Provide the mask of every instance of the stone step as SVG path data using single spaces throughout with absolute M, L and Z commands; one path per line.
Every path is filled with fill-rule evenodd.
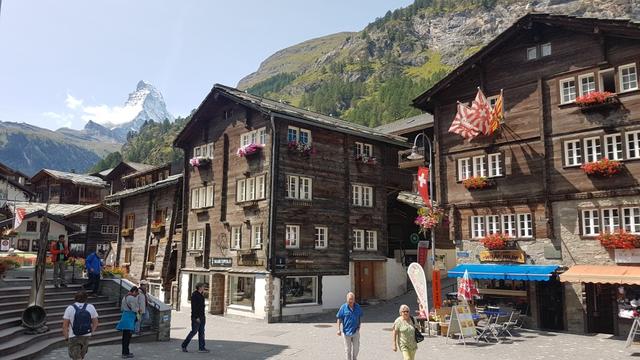
M 20 317 L 24 309 L 20 308 L 21 309 L 16 309 L 6 310 L 0 311 L 0 319 L 5 319 L 13 317 Z M 102 301 L 100 302 L 90 302 L 98 309 L 106 307 L 112 307 L 118 305 L 113 301 Z M 48 306 L 46 309 L 47 312 L 63 312 L 70 303 L 65 304 L 52 306 Z
M 0 289 L 8 287 L 32 287 L 32 278 L 4 278 L 0 283 Z M 88 279 L 84 279 L 79 276 L 77 276 L 74 281 L 77 282 L 84 282 Z M 52 279 L 46 277 L 46 285 L 53 285 L 54 283 Z M 70 277 L 67 281 L 68 284 L 73 282 Z
M 16 326 L 21 326 L 22 321 L 20 316 L 9 318 L 0 320 L 0 330 L 7 329 Z M 119 307 L 96 307 L 97 311 L 101 317 L 103 316 L 115 314 L 119 317 L 121 312 Z M 47 311 L 47 322 L 51 321 L 55 321 L 57 319 L 62 319 L 64 312 L 66 308 L 53 313 Z
M 65 296 L 49 298 L 45 295 L 45 303 L 44 305 L 45 309 L 53 306 L 62 305 L 70 305 L 73 300 L 73 296 Z M 28 299 L 25 301 L 21 301 L 9 302 L 0 304 L 0 308 L 4 310 L 20 309 L 24 309 L 28 304 Z M 109 298 L 106 296 L 99 296 L 97 297 L 91 297 L 88 303 L 95 303 L 107 301 Z
M 29 295 L 32 287 L 31 282 L 27 285 L 14 286 L 6 287 L 0 287 L 0 297 L 3 297 L 5 295 L 14 295 L 25 294 Z M 45 285 L 45 293 L 52 293 L 70 291 L 77 291 L 81 290 L 82 284 L 77 284 L 67 284 L 67 287 L 62 287 L 56 288 L 52 285 Z
M 45 290 L 45 299 L 51 299 L 63 297 L 70 299 L 72 299 L 77 292 L 78 291 L 74 289 L 60 288 L 64 291 L 60 291 L 54 292 L 49 289 Z M 0 307 L 2 307 L 4 303 L 7 303 L 19 301 L 28 301 L 30 293 L 24 292 L 26 293 L 8 294 L 4 294 L 0 295 Z
M 4 329 L 0 331 L 0 343 L 7 341 L 14 337 L 24 333 L 25 328 L 19 325 Z M 104 325 L 104 327 L 111 326 L 111 324 L 117 324 L 121 316 L 119 312 L 118 313 L 104 314 L 99 314 L 99 325 L 98 329 L 102 329 Z M 63 319 L 61 315 L 60 317 L 53 321 L 47 321 L 47 325 L 51 331 L 57 332 L 61 333 Z

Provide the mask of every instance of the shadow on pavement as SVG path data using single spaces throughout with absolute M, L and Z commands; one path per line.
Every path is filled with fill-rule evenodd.
M 270 359 L 277 355 L 282 355 L 291 356 L 300 350 L 292 350 L 287 346 L 254 342 L 242 341 L 206 340 L 206 346 L 212 352 L 209 354 L 203 354 L 197 353 L 197 335 L 191 342 L 188 348 L 189 354 L 182 353 L 180 347 L 183 339 L 173 338 L 167 343 L 155 343 L 160 347 L 167 347 L 168 351 L 163 352 L 166 357 L 175 359 L 176 357 L 171 356 L 172 350 L 178 354 L 187 356 L 190 355 L 198 355 L 205 356 L 209 360 L 212 356 L 216 358 L 240 360 L 248 359 L 257 360 Z M 182 358 L 182 355 L 176 358 Z

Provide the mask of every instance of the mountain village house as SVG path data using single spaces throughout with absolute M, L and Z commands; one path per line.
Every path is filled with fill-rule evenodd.
M 93 204 L 101 202 L 108 192 L 107 187 L 107 183 L 100 178 L 95 176 L 65 172 L 47 169 L 43 169 L 33 176 L 31 180 L 32 187 L 37 195 L 38 201 L 43 203 L 74 204 Z
M 197 282 L 209 283 L 207 304 L 209 313 L 243 316 L 272 321 L 295 318 L 301 315 L 337 308 L 348 291 L 355 291 L 359 300 L 389 299 L 406 291 L 406 271 L 388 243 L 388 217 L 395 209 L 397 192 L 411 188 L 410 176 L 397 168 L 397 151 L 406 147 L 405 139 L 259 97 L 216 84 L 174 143 L 185 151 L 184 229 L 179 272 L 180 308 L 189 306 L 189 295 Z
M 591 332 L 625 334 L 632 321 L 617 315 L 627 311 L 629 300 L 640 297 L 639 250 L 606 249 L 611 246 L 598 240 L 602 233 L 614 234 L 621 229 L 633 234 L 640 234 L 640 200 L 638 182 L 640 151 L 640 93 L 638 83 L 640 25 L 622 20 L 602 20 L 538 14 L 525 16 L 433 87 L 414 100 L 414 105 L 434 115 L 435 161 L 438 197 L 450 214 L 449 239 L 456 244 L 459 265 L 449 276 L 460 277 L 466 268 L 477 280 L 485 302 L 512 306 L 528 314 L 530 323 L 536 327 L 582 333 Z M 470 103 L 479 86 L 491 101 L 504 90 L 505 119 L 497 132 L 490 136 L 480 135 L 469 141 L 448 131 L 456 114 L 456 102 Z M 485 248 L 481 242 L 488 234 L 507 234 L 506 249 L 494 250 Z M 621 163 L 612 165 L 615 170 L 600 177 L 593 164 L 605 158 Z M 603 101 L 587 101 L 577 98 L 607 90 Z M 487 186 L 480 190 L 465 185 L 465 180 L 477 177 Z

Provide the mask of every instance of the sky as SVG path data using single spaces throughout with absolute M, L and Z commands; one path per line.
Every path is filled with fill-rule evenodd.
M 129 93 L 134 91 L 139 80 L 149 81 L 162 93 L 169 110 L 175 116 L 185 116 L 202 101 L 215 82 L 235 87 L 241 78 L 255 71 L 263 60 L 278 50 L 314 38 L 342 31 L 358 31 L 388 11 L 409 5 L 413 0 L 236 0 L 232 1 L 210 0 L 117 0 L 105 1 L 69 0 L 0 0 L 0 121 L 24 122 L 51 129 L 63 127 L 82 128 L 89 118 L 102 119 L 119 115 Z

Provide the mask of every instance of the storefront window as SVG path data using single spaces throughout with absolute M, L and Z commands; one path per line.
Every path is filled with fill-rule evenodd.
M 616 286 L 616 298 L 618 306 L 618 316 L 621 318 L 632 319 L 634 310 L 640 309 L 640 286 L 622 285 Z
M 488 306 L 494 306 L 499 307 L 503 310 L 508 311 L 509 309 L 514 310 L 520 310 L 523 314 L 530 315 L 528 295 L 528 282 L 520 280 L 478 280 L 478 288 L 482 298 L 477 301 L 477 305 Z
M 229 300 L 230 304 L 251 307 L 253 307 L 254 295 L 255 280 L 253 277 L 245 276 L 240 276 L 230 275 L 230 283 Z
M 206 275 L 190 274 L 189 291 L 189 303 L 191 300 L 191 295 L 195 290 L 196 292 L 196 284 L 201 283 L 205 284 L 204 287 L 204 291 L 203 295 L 205 299 L 205 303 L 208 302 L 209 294 L 209 277 L 210 276 Z
M 30 240 L 28 239 L 19 239 L 17 242 L 17 249 L 21 251 L 29 251 Z
M 317 277 L 287 277 L 285 280 L 285 288 L 286 304 L 300 304 L 317 303 Z

